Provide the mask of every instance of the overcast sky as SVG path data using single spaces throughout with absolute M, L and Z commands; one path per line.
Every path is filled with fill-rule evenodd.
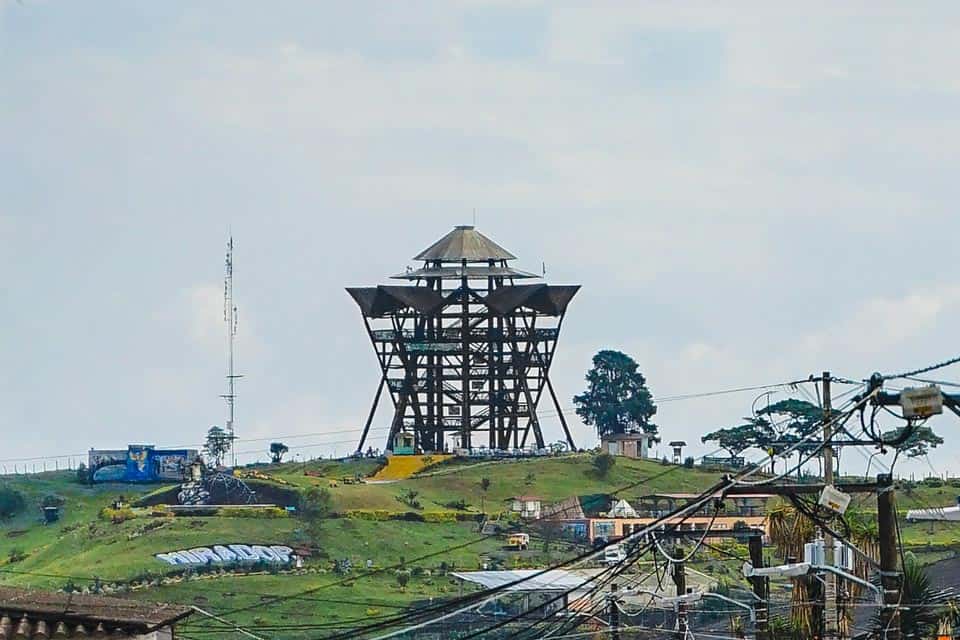
M 958 195 L 960 10 L 955 3 L 799 3 L 719 3 L 326 2 L 0 0 L 0 418 L 5 458 L 76 453 L 135 442 L 180 445 L 199 442 L 210 424 L 223 424 L 226 338 L 222 320 L 223 247 L 230 229 L 236 240 L 236 292 L 239 315 L 238 431 L 241 438 L 282 437 L 303 456 L 349 452 L 380 376 L 359 312 L 343 287 L 381 283 L 456 224 L 471 223 L 519 257 L 516 266 L 584 287 L 569 309 L 552 375 L 567 408 L 596 350 L 615 347 L 634 356 L 658 397 L 806 378 L 825 369 L 852 378 L 918 366 L 960 353 L 956 327 L 960 290 L 957 279 Z M 666 439 L 684 438 L 700 454 L 699 435 L 747 416 L 756 392 L 661 404 L 657 420 Z M 935 469 L 960 471 L 960 419 L 944 417 L 933 424 L 948 441 L 930 457 Z M 578 424 L 574 435 L 584 447 L 595 443 L 590 429 Z M 850 452 L 848 471 L 864 471 L 864 459 Z M 560 439 L 559 424 L 547 417 L 547 438 Z M 936 373 L 949 381 L 960 378 L 956 367 Z M 267 442 L 240 444 L 264 454 Z M 928 470 L 924 461 L 902 469 Z M 374 426 L 390 423 L 384 410 Z

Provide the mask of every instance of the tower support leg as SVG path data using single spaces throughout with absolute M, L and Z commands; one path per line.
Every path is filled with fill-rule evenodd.
M 377 409 L 383 388 L 386 382 L 386 378 L 382 375 L 369 413 L 356 452 L 361 453 Z
M 562 426 L 569 446 L 571 450 L 575 450 L 576 448 L 570 432 L 568 426 L 563 410 L 559 403 L 558 399 L 556 395 L 549 376 L 545 374 L 545 378 L 547 385 L 549 391 Z

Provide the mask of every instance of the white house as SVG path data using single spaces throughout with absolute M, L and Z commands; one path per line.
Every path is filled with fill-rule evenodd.
M 512 503 L 511 511 L 518 514 L 525 519 L 540 519 L 541 515 L 541 508 L 542 502 L 540 498 L 535 496 L 516 496 L 509 499 Z
M 612 455 L 646 459 L 651 457 L 650 452 L 653 446 L 661 440 L 656 435 L 640 432 L 632 433 L 617 433 L 604 435 L 601 439 L 601 450 Z

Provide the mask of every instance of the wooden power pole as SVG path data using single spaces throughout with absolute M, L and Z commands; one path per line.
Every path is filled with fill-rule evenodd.
M 620 613 L 617 593 L 618 589 L 617 583 L 612 583 L 610 587 L 609 602 L 609 614 L 610 636 L 611 640 L 620 640 Z
M 901 597 L 901 574 L 898 568 L 898 544 L 896 528 L 896 516 L 892 474 L 881 474 L 877 477 L 879 485 L 877 495 L 879 551 L 880 559 L 880 573 L 884 604 L 880 618 L 883 631 L 880 640 L 901 640 L 899 608 Z
M 683 561 L 673 563 L 672 570 L 672 577 L 676 587 L 676 596 L 682 596 L 686 594 L 685 567 Z M 687 636 L 687 618 L 686 605 L 683 601 L 677 602 L 677 636 L 680 640 L 684 640 Z M 677 546 L 674 550 L 678 557 L 682 558 L 684 551 L 681 547 Z
M 756 640 L 771 640 L 769 628 L 768 578 L 761 576 L 754 576 L 751 580 L 756 600 L 755 604 L 756 634 Z M 762 550 L 763 546 L 761 534 L 752 534 L 748 539 L 749 552 L 751 563 L 754 568 L 760 568 L 764 567 Z
M 823 436 L 825 445 L 823 449 L 824 483 L 830 486 L 834 485 L 833 450 L 829 443 L 832 439 L 832 421 L 831 375 L 829 371 L 824 371 L 822 377 L 823 427 Z M 824 573 L 824 637 L 828 640 L 832 640 L 838 638 L 837 576 L 831 573 Z M 824 545 L 824 558 L 826 566 L 833 566 L 835 555 L 835 541 L 832 535 L 827 531 L 823 531 Z

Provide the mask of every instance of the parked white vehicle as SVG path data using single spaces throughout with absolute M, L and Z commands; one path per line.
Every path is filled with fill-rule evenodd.
M 603 561 L 605 564 L 612 565 L 625 561 L 627 556 L 625 547 L 620 544 L 613 544 L 604 548 Z

